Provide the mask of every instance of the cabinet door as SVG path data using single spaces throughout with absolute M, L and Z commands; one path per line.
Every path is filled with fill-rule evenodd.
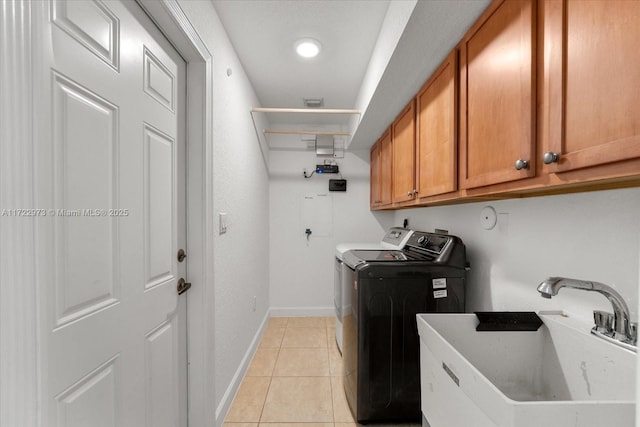
M 392 166 L 391 161 L 392 156 L 391 149 L 391 141 L 390 130 L 387 130 L 372 148 L 371 152 L 370 169 L 370 205 L 371 209 L 376 209 L 391 203 L 391 179 L 392 181 L 391 170 Z
M 460 183 L 460 188 L 471 188 L 526 178 L 535 175 L 534 155 L 535 151 L 535 126 L 534 70 L 535 63 L 534 26 L 535 16 L 531 0 L 508 0 L 494 2 L 462 40 L 460 48 Z M 527 161 L 526 166 L 519 169 L 515 167 L 517 161 Z
M 409 201 L 414 199 L 416 186 L 415 185 L 415 106 L 413 100 L 397 118 L 392 125 L 392 189 L 392 199 L 394 203 Z
M 554 0 L 544 2 L 544 26 L 545 94 L 548 98 L 548 110 L 543 113 L 548 125 L 548 135 L 543 135 L 543 153 L 547 151 L 560 155 L 556 162 L 545 166 L 549 172 L 559 172 L 640 157 L 640 112 L 638 96 L 640 85 L 640 1 L 628 0 L 565 0 L 561 2 Z M 548 155 L 547 161 L 554 161 L 553 156 Z
M 391 131 L 389 129 L 381 138 L 379 142 L 380 154 L 380 164 L 379 173 L 380 179 L 379 186 L 380 190 L 379 194 L 380 198 L 380 205 L 383 206 L 391 204 L 392 200 L 392 150 Z
M 425 84 L 417 96 L 417 123 L 416 127 L 417 139 L 416 153 L 417 157 L 416 163 L 418 180 L 418 197 L 432 196 L 457 190 L 457 133 L 456 129 L 457 91 L 457 51 L 453 51 Z
M 381 203 L 380 192 L 380 183 L 381 179 L 380 174 L 380 142 L 378 141 L 372 148 L 370 154 L 370 205 L 371 209 L 375 209 Z

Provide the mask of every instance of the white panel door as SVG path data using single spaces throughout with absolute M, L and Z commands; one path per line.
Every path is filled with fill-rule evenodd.
M 37 146 L 39 206 L 47 206 L 47 214 L 39 224 L 38 239 L 42 244 L 39 279 L 43 284 L 41 311 L 44 425 L 66 427 L 186 427 L 186 295 L 177 296 L 177 280 L 186 275 L 186 261 L 178 262 L 176 254 L 185 244 L 185 62 L 134 2 L 53 0 L 41 3 L 45 61 L 43 97 L 47 135 Z

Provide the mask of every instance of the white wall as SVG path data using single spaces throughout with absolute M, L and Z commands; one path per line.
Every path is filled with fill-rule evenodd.
M 395 212 L 397 222 L 409 218 L 411 228 L 427 231 L 437 228 L 448 229 L 450 233 L 461 237 L 465 242 L 471 269 L 468 279 L 467 311 L 482 310 L 536 310 L 563 309 L 592 324 L 592 310 L 598 308 L 611 311 L 611 304 L 602 295 L 564 288 L 550 300 L 542 299 L 536 290 L 537 285 L 548 276 L 560 276 L 597 281 L 613 286 L 625 299 L 632 313 L 632 320 L 637 321 L 640 233 L 640 188 L 488 202 L 441 207 L 409 209 Z M 484 206 L 493 206 L 498 213 L 498 223 L 494 229 L 487 231 L 480 226 L 481 212 Z
M 248 353 L 269 309 L 268 290 L 269 267 L 268 262 L 268 238 L 266 233 L 269 228 L 268 197 L 268 151 L 259 143 L 249 112 L 251 107 L 260 104 L 242 67 L 211 2 L 181 0 L 180 5 L 213 56 L 213 142 L 214 154 L 213 201 L 215 211 L 228 213 L 228 232 L 219 236 L 217 228 L 214 243 L 214 271 L 215 303 L 214 323 L 215 333 L 214 351 L 215 357 L 215 394 L 216 416 L 221 418 L 225 415 L 247 362 Z M 255 312 L 252 305 L 255 295 L 257 302 Z M 222 419 L 218 419 L 217 424 L 221 425 Z
M 380 241 L 387 229 L 392 226 L 393 212 L 369 212 L 369 151 L 348 152 L 343 159 L 337 159 L 343 179 L 347 179 L 347 192 L 328 192 L 328 180 L 337 176 L 332 174 L 322 175 L 315 174 L 309 179 L 303 178 L 303 168 L 311 173 L 317 163 L 323 163 L 324 159 L 316 158 L 315 151 L 272 150 L 270 154 L 270 230 L 271 242 L 269 247 L 270 259 L 270 293 L 272 313 L 284 315 L 333 315 L 333 269 L 335 246 L 343 242 L 373 242 Z M 325 193 L 332 201 L 332 231 L 330 236 L 319 236 L 312 234 L 308 242 L 303 231 L 311 226 L 303 221 L 303 199 L 305 195 L 317 196 Z

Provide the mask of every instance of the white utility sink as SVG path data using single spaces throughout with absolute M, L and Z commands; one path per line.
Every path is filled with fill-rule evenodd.
M 497 332 L 477 332 L 478 319 L 475 314 L 418 314 L 417 319 L 420 342 L 421 398 L 422 412 L 431 427 L 600 427 L 604 426 L 631 427 L 635 425 L 635 388 L 636 354 L 590 334 L 590 326 L 575 320 L 560 312 L 543 312 L 538 314 L 544 323 L 537 331 Z

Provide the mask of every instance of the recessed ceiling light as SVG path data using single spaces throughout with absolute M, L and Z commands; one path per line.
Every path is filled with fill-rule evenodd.
M 295 50 L 298 55 L 304 58 L 312 58 L 318 55 L 320 51 L 321 45 L 317 40 L 309 38 L 304 38 L 296 41 L 295 45 Z

